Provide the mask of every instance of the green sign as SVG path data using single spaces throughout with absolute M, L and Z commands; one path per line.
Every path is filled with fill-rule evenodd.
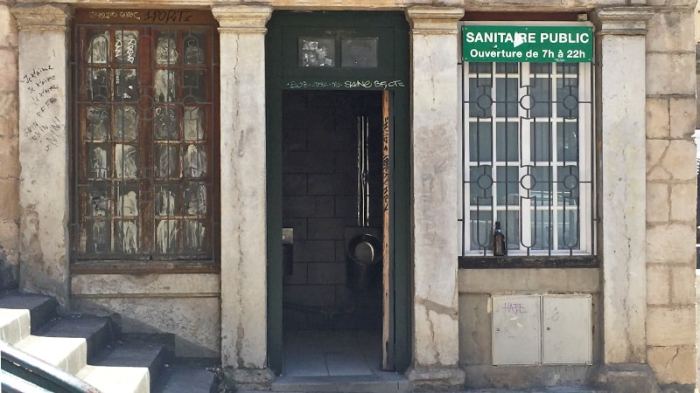
M 469 62 L 563 62 L 567 63 L 592 62 L 594 38 L 592 26 L 580 25 L 561 25 L 539 26 L 517 25 L 463 25 L 462 30 L 463 52 L 463 60 Z

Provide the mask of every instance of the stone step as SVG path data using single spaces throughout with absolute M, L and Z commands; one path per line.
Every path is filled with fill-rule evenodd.
M 16 309 L 0 309 L 0 340 L 12 345 L 20 341 L 30 335 L 30 313 L 28 310 Z
M 217 391 L 217 380 L 216 375 L 213 369 L 214 364 L 210 361 L 205 360 L 197 361 L 191 361 L 181 360 L 175 363 L 166 365 L 159 380 L 155 385 L 152 391 L 155 393 L 213 393 Z
M 58 304 L 54 298 L 48 296 L 24 293 L 16 291 L 9 291 L 0 294 L 0 308 L 9 309 L 18 309 L 29 310 L 31 322 L 31 329 L 32 333 L 36 332 L 38 328 L 50 320 L 56 317 Z
M 66 372 L 74 375 L 87 364 L 87 344 L 85 338 L 48 337 L 31 335 L 12 345 L 16 348 L 28 354 L 44 361 Z
M 87 359 L 90 364 L 97 354 L 107 345 L 113 342 L 117 334 L 111 319 L 107 317 L 99 317 L 87 315 L 73 314 L 52 319 L 38 329 L 36 334 L 41 336 L 56 337 L 82 338 L 86 340 L 87 346 Z
M 121 367 L 97 366 L 87 365 L 76 374 L 77 377 L 97 388 L 103 393 L 150 393 L 150 380 L 148 368 L 144 367 Z
M 293 393 L 310 392 L 321 393 L 331 393 L 335 392 L 350 393 L 407 393 L 411 391 L 409 381 L 403 376 L 399 374 L 392 375 L 372 376 L 335 376 L 313 377 L 300 377 L 290 376 L 277 378 L 272 384 L 272 391 L 276 392 Z
M 151 388 L 160 377 L 165 364 L 171 359 L 171 352 L 166 345 L 156 342 L 146 341 L 135 339 L 125 339 L 117 341 L 103 350 L 95 359 L 91 364 L 98 366 L 121 367 L 135 367 L 144 368 L 148 370 Z

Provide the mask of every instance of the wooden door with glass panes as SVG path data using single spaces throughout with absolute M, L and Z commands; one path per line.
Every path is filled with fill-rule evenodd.
M 213 262 L 216 241 L 217 179 L 218 122 L 215 87 L 218 76 L 216 57 L 218 52 L 216 26 L 210 14 L 196 11 L 117 11 L 79 10 L 76 16 L 74 48 L 74 82 L 75 86 L 73 247 L 75 260 L 200 260 Z

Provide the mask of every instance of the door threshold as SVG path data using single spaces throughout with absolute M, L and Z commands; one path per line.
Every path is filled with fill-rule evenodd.
M 410 385 L 408 380 L 403 374 L 388 372 L 378 375 L 357 375 L 335 376 L 282 376 L 277 378 L 272 384 L 272 391 L 277 392 L 293 393 L 300 392 L 319 392 L 329 393 L 333 392 L 354 393 L 408 393 Z

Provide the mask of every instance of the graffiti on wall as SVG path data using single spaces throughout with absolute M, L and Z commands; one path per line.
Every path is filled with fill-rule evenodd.
M 30 99 L 31 106 L 30 113 L 34 116 L 29 116 L 32 120 L 22 129 L 24 136 L 37 143 L 42 144 L 44 150 L 47 152 L 59 144 L 64 127 L 62 120 L 53 108 L 59 104 L 59 87 L 56 74 L 52 65 L 36 67 L 31 71 L 22 75 L 20 83 L 26 90 Z

